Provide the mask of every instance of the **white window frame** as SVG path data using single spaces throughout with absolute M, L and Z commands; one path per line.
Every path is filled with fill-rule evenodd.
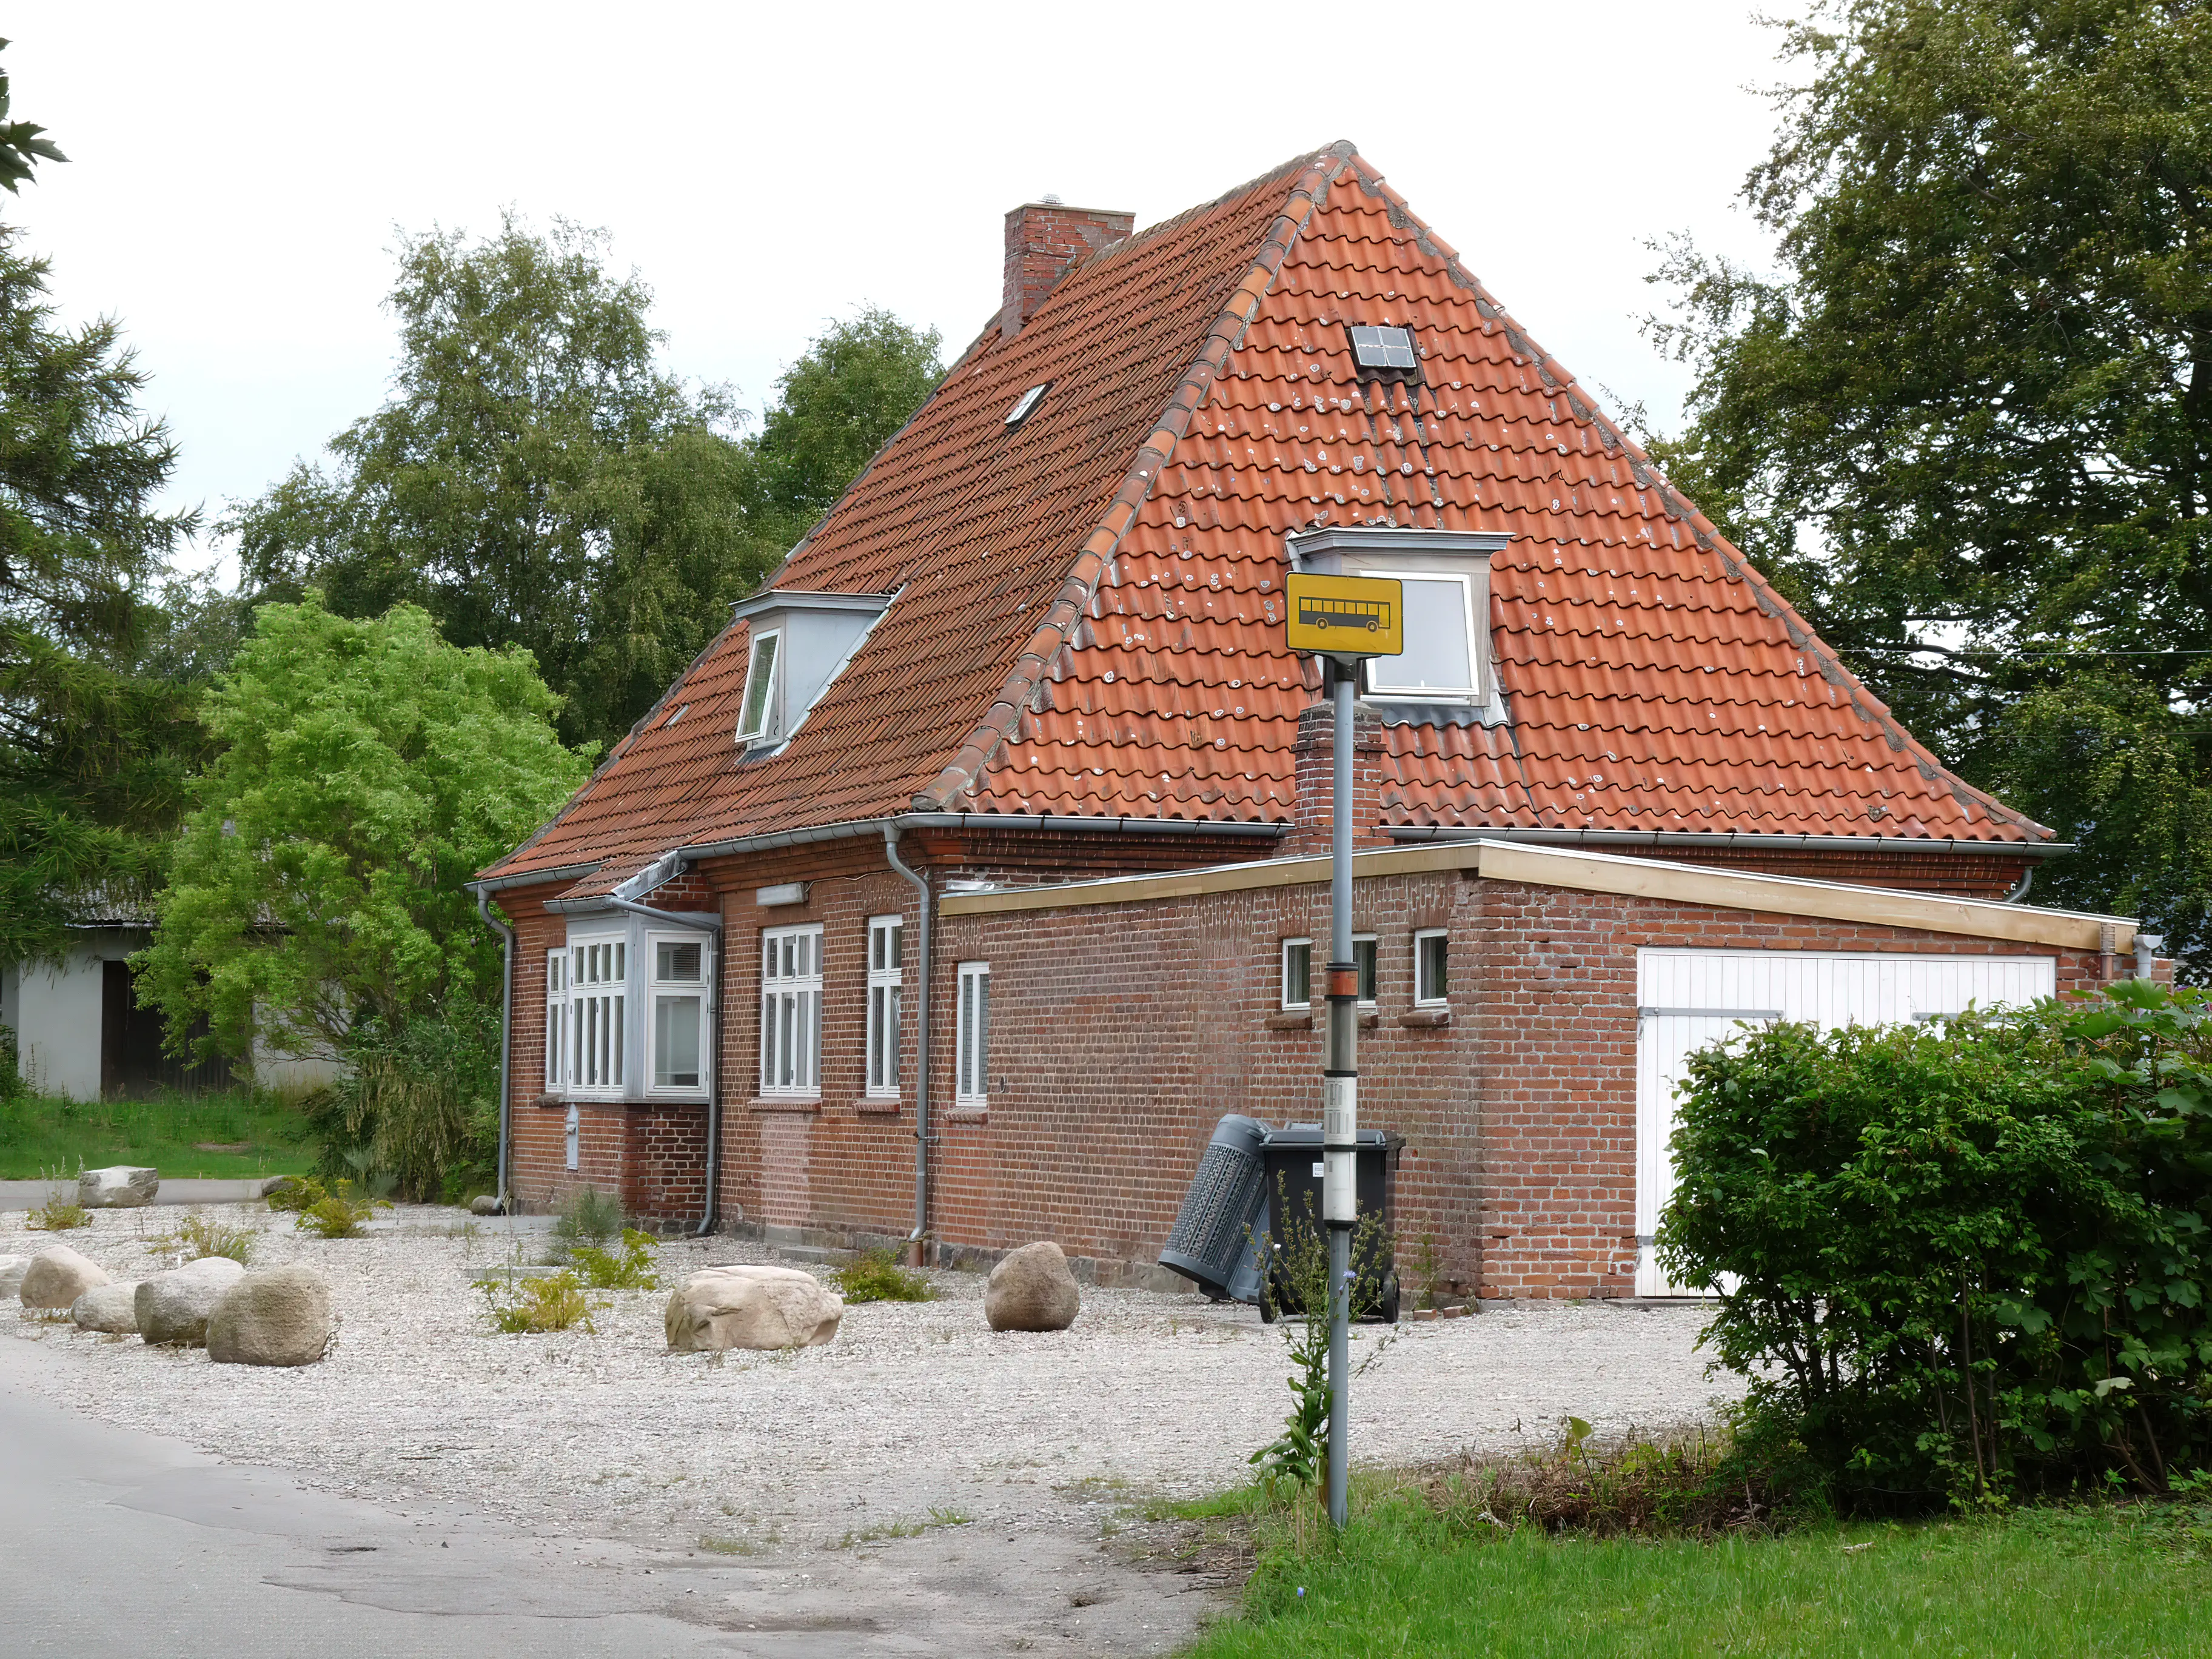
M 1459 586 L 1469 676 L 1478 684 L 1458 687 L 1394 686 L 1383 683 L 1379 677 L 1383 664 L 1390 659 L 1371 658 L 1364 663 L 1367 696 L 1381 702 L 1477 702 L 1484 700 L 1480 684 L 1484 671 L 1482 642 L 1474 606 L 1475 580 L 1464 570 L 1432 569 L 1412 566 L 1395 566 L 1367 573 L 1402 580 L 1449 582 Z
M 865 1097 L 872 1099 L 898 1099 L 902 1094 L 902 1073 L 903 915 L 871 915 L 866 925 L 866 969 Z
M 1312 940 L 1310 937 L 1294 936 L 1280 939 L 1279 957 L 1279 1001 L 1284 1010 L 1307 1010 L 1312 1007 Z M 1305 955 L 1306 999 L 1297 1001 L 1291 1000 L 1291 964 L 1294 951 L 1303 950 Z
M 1354 964 L 1356 969 L 1362 944 L 1367 945 L 1375 967 L 1375 996 L 1358 996 L 1356 1006 L 1361 1009 L 1374 1009 L 1378 1006 L 1380 985 L 1379 940 L 1375 933 L 1356 933 L 1352 936 Z
M 989 1095 L 989 1000 L 990 963 L 981 960 L 959 963 L 956 980 L 956 1107 L 966 1109 L 988 1109 Z
M 702 930 L 648 933 L 645 939 L 645 992 L 648 1028 L 645 1034 L 645 1051 L 651 1060 L 645 1075 L 646 1092 L 654 1097 L 704 1099 L 711 1093 L 712 1035 L 715 1010 L 714 987 L 715 963 L 713 938 Z M 699 1003 L 696 1082 L 690 1085 L 662 1083 L 659 1079 L 660 1031 L 664 1000 L 672 994 L 678 999 L 695 997 Z M 662 945 L 696 945 L 700 950 L 700 975 L 696 981 L 664 980 L 659 976 L 659 956 Z
M 785 653 L 781 650 L 782 629 L 769 629 L 751 635 L 749 641 L 748 670 L 741 698 L 736 740 L 741 744 L 774 740 L 781 726 L 777 691 Z M 746 722 L 746 711 L 752 708 L 757 681 L 763 686 L 757 718 L 750 726 Z M 764 675 L 762 660 L 764 647 L 769 647 Z
M 623 1097 L 629 1071 L 628 934 L 624 932 L 570 935 L 567 944 L 568 1027 L 566 1036 L 566 1092 L 605 1099 Z
M 823 991 L 822 952 L 823 929 L 819 922 L 764 929 L 761 935 L 761 962 L 759 1093 L 763 1098 L 818 1099 Z
M 567 1074 L 567 1039 L 569 1010 L 567 976 L 570 959 L 567 945 L 548 949 L 545 962 L 546 1001 L 544 1020 L 544 1087 L 547 1093 L 559 1093 L 564 1086 Z
M 1437 1007 L 1447 1006 L 1449 999 L 1449 930 L 1441 928 L 1417 929 L 1413 937 L 1415 1006 Z M 1440 988 L 1429 986 L 1425 969 L 1424 942 L 1431 939 L 1443 941 L 1444 987 Z

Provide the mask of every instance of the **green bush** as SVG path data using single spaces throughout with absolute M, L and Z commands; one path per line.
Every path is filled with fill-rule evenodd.
M 312 1231 L 326 1240 L 361 1237 L 362 1224 L 372 1218 L 381 1201 L 356 1193 L 353 1182 L 341 1177 L 327 1193 L 299 1207 L 295 1224 L 301 1231 Z
M 495 1330 L 506 1334 L 529 1334 L 560 1331 L 577 1327 L 593 1332 L 592 1307 L 574 1273 L 565 1271 L 547 1276 L 517 1279 L 505 1285 L 485 1285 L 488 1310 Z
M 880 1249 L 862 1252 L 832 1274 L 845 1303 L 856 1304 L 884 1301 L 918 1303 L 935 1299 L 936 1291 L 924 1274 L 900 1267 L 892 1250 Z
M 0 1103 L 14 1101 L 25 1097 L 29 1091 L 21 1073 L 19 1038 L 12 1027 L 0 1026 Z
M 2212 1348 L 2212 1000 L 2132 981 L 2101 996 L 1921 1028 L 1820 1030 L 1792 1024 L 1744 1035 L 1691 1057 L 1673 1149 L 1680 1183 L 1657 1237 L 1660 1259 L 1677 1281 L 1722 1287 L 1707 1340 L 1748 1385 L 1743 1443 L 1838 1503 L 1860 1507 L 2107 1487 L 2169 1491 L 2212 1459 L 2208 1368 Z
M 574 1268 L 592 1289 L 659 1289 L 659 1279 L 654 1270 L 657 1244 L 649 1234 L 626 1227 L 622 1233 L 623 1249 L 618 1254 L 593 1245 L 579 1243 L 570 1247 L 568 1255 Z
M 602 1247 L 626 1231 L 626 1213 L 620 1200 L 588 1186 L 572 1191 L 563 1203 L 555 1227 L 556 1237 L 564 1249 L 572 1249 L 580 1242 Z
M 390 1176 L 401 1199 L 422 1203 L 451 1200 L 472 1185 L 486 1188 L 495 1177 L 500 1013 L 498 1006 L 455 997 L 436 1016 L 410 1019 L 394 1026 L 373 1019 L 356 1029 L 344 1045 L 347 1073 L 303 1102 L 301 1109 L 322 1140 L 320 1174 L 363 1178 L 369 1170 Z

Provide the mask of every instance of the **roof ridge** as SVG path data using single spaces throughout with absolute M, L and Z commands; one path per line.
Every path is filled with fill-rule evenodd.
M 1573 414 L 1597 427 L 1608 444 L 1623 451 L 1638 483 L 1653 492 L 1667 513 L 1687 525 L 1698 546 L 1719 556 L 1726 575 L 1744 584 L 1763 612 L 1782 622 L 1793 647 L 1809 654 L 1821 676 L 1844 690 L 1856 712 L 1881 730 L 1893 751 L 1911 754 L 1929 782 L 1940 773 L 1955 797 L 1972 797 L 1991 817 L 2053 840 L 2057 833 L 1966 782 L 1908 732 L 1802 617 L 1700 509 L 1679 491 L 1651 459 L 1595 402 L 1581 394 L 1577 376 L 1538 344 L 1489 289 L 1461 264 L 1457 251 L 1436 234 L 1382 175 L 1355 153 L 1348 161 L 1366 193 L 1385 198 L 1393 224 L 1413 230 L 1415 243 L 1444 262 L 1450 279 L 1475 295 L 1477 309 L 1498 319 L 1516 352 L 1528 358 L 1541 380 L 1566 398 Z
M 1038 684 L 1095 595 L 1098 580 L 1166 465 L 1273 282 L 1290 246 L 1325 198 L 1328 188 L 1357 158 L 1351 141 L 1340 141 L 1255 180 L 1245 191 L 1261 187 L 1292 167 L 1303 167 L 1243 279 L 1219 313 L 1098 522 L 1085 538 L 1044 618 L 1017 658 L 998 696 L 939 776 L 912 798 L 915 810 L 941 810 L 973 786 L 1032 700 Z M 1179 224 L 1240 195 L 1235 191 L 1164 223 Z

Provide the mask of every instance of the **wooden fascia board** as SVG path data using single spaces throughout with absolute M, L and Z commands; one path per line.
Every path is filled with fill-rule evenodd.
M 2132 949 L 2136 921 L 1797 878 L 1715 870 L 1689 865 L 1516 843 L 1475 841 L 1356 853 L 1354 878 L 1457 870 L 1492 879 L 1774 914 L 1799 915 L 2093 951 L 2107 945 L 2123 952 Z M 1323 855 L 1259 861 L 1145 876 L 943 896 L 939 914 L 955 916 L 1146 902 L 1220 893 L 1328 883 L 1330 860 Z

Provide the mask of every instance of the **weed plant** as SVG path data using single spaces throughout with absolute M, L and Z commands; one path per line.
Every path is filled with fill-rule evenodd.
M 848 1304 L 882 1301 L 919 1303 L 934 1300 L 938 1292 L 925 1275 L 899 1266 L 893 1252 L 886 1248 L 862 1252 L 831 1275 Z
M 227 1223 L 196 1210 L 186 1216 L 173 1233 L 156 1242 L 179 1252 L 185 1262 L 209 1258 L 226 1258 L 245 1265 L 249 1264 L 258 1231 Z
M 483 1286 L 494 1328 L 503 1334 L 536 1334 L 562 1331 L 577 1328 L 596 1333 L 592 1316 L 598 1310 L 585 1292 L 585 1286 L 574 1272 L 564 1271 L 547 1277 L 517 1279 L 502 1285 L 494 1284 Z
M 603 1249 L 612 1240 L 625 1236 L 627 1218 L 620 1200 L 587 1186 L 574 1190 L 564 1201 L 554 1231 L 561 1247 L 570 1248 L 581 1242 Z
M 93 1220 L 90 1212 L 65 1194 L 63 1189 L 57 1188 L 51 1190 L 46 1203 L 32 1209 L 27 1216 L 26 1225 L 31 1230 L 57 1231 L 88 1227 Z
M 373 1218 L 377 1207 L 392 1208 L 387 1201 L 356 1194 L 352 1181 L 340 1177 L 325 1194 L 299 1210 L 295 1224 L 302 1231 L 311 1231 L 327 1241 L 361 1237 L 363 1224 Z
M 574 1269 L 589 1288 L 605 1290 L 657 1290 L 660 1282 L 655 1271 L 657 1244 L 652 1236 L 638 1230 L 625 1228 L 622 1233 L 623 1249 L 617 1253 L 589 1244 L 573 1245 L 568 1253 Z

